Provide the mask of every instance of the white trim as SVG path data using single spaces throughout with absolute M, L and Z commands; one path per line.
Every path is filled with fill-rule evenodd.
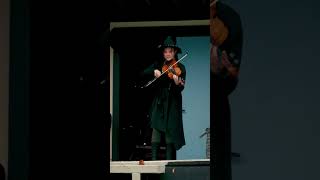
M 208 19 L 204 20 L 190 20 L 172 21 L 148 21 L 130 22 L 111 22 L 110 25 L 110 31 L 114 28 L 119 28 L 138 27 L 151 27 L 170 26 L 202 26 L 210 25 L 210 20 L 206 20 Z
M 111 121 L 110 138 L 110 162 L 112 159 L 112 129 L 113 121 L 112 123 L 113 117 L 113 113 L 112 115 L 113 109 L 113 66 L 114 62 L 113 55 L 113 49 L 114 48 L 110 47 L 110 77 L 109 75 L 110 83 L 110 107 Z
M 127 165 L 111 165 L 110 168 L 110 173 L 147 173 L 160 174 L 165 172 L 165 165 L 133 165 L 129 164 Z
M 114 55 L 113 50 L 113 48 L 112 47 L 108 48 L 110 49 L 110 112 L 112 116 L 113 108 L 113 68 L 114 62 L 113 53 Z
M 139 173 L 132 173 L 132 180 L 140 180 L 141 178 L 141 174 Z
M 185 160 L 165 160 L 149 161 L 144 161 L 144 164 L 147 165 L 166 165 L 170 162 L 210 162 L 210 159 L 189 159 Z M 116 165 L 138 165 L 139 163 L 139 161 L 111 161 L 110 164 L 111 166 Z

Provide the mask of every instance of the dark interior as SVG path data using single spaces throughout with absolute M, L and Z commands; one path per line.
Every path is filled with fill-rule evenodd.
M 161 58 L 161 52 L 157 47 L 167 35 L 173 35 L 178 37 L 193 36 L 209 36 L 209 26 L 193 26 L 191 27 L 162 27 L 130 28 L 116 28 L 111 33 L 111 44 L 114 49 L 114 53 L 118 55 L 120 64 L 119 111 L 119 160 L 138 160 L 143 159 L 147 160 L 151 158 L 151 152 L 150 145 L 151 137 L 150 120 L 148 115 L 148 111 L 152 101 L 154 91 L 152 86 L 143 89 L 139 88 L 150 80 L 140 76 L 140 73 L 147 67 Z M 164 158 L 164 151 L 162 151 L 161 158 Z M 182 52 L 181 56 L 186 52 Z M 165 145 L 161 148 L 164 149 Z
M 133 1 L 127 0 L 112 0 L 110 4 L 112 8 L 111 17 L 111 22 L 116 22 L 139 21 L 158 21 L 187 20 L 192 20 L 209 19 L 209 5 L 210 0 L 198 0 L 194 1 L 186 0 L 188 1 L 178 0 L 137 0 Z

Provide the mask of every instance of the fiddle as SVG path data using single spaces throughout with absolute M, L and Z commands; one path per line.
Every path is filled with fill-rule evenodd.
M 162 72 L 166 72 L 169 78 L 172 79 L 173 79 L 173 75 L 180 76 L 181 74 L 181 70 L 178 66 L 176 60 L 174 60 L 174 59 L 170 61 L 169 64 L 165 63 L 162 68 Z
M 188 54 L 187 52 L 186 54 L 177 61 L 172 63 L 171 65 L 167 66 L 167 68 L 164 68 L 162 69 L 164 70 L 159 77 L 158 78 L 154 78 L 154 79 L 148 82 L 148 83 L 141 87 L 142 88 L 148 87 L 150 85 L 155 81 L 161 76 L 166 73 L 170 70 L 172 74 L 172 79 L 173 77 L 173 73 L 177 73 L 178 72 L 178 68 L 177 70 L 176 68 L 177 72 L 175 71 L 174 72 L 171 70 L 175 70 L 171 67 L 175 66 L 178 62 L 179 62 L 185 58 Z M 181 71 L 180 69 L 180 73 L 181 75 Z M 169 77 L 169 72 L 168 75 Z M 167 69 L 165 70 L 163 69 Z

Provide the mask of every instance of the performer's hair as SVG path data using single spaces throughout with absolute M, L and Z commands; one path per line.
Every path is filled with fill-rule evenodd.
M 175 60 L 178 60 L 178 55 L 177 54 L 179 53 L 175 53 L 175 58 L 174 56 Z

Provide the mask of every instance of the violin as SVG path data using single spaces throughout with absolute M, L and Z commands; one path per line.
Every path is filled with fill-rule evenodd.
M 147 87 L 157 80 L 158 78 L 164 74 L 167 73 L 169 78 L 171 77 L 171 79 L 173 78 L 173 74 L 178 75 L 176 76 L 180 76 L 181 74 L 181 70 L 177 65 L 177 63 L 184 59 L 188 54 L 187 52 L 186 54 L 177 61 L 171 62 L 170 64 L 172 65 L 164 64 L 163 68 L 162 66 L 162 71 L 163 71 L 159 77 L 157 78 L 157 77 L 150 81 L 146 84 L 143 86 L 140 87 L 143 88 Z
M 176 60 L 172 59 L 174 60 L 172 60 L 168 63 L 164 63 L 163 67 L 162 68 L 162 72 L 166 72 L 166 73 L 170 79 L 173 79 L 173 75 L 180 76 L 181 74 L 181 70 L 178 66 Z

